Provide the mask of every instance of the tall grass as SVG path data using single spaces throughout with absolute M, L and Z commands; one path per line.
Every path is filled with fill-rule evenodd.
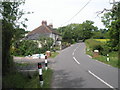
M 56 52 L 51 52 L 51 54 L 50 58 L 54 58 L 60 53 Z
M 43 77 L 44 83 L 43 87 L 40 86 L 39 77 L 39 73 L 37 72 L 35 72 L 33 77 L 29 78 L 31 77 L 25 76 L 20 72 L 14 72 L 10 73 L 3 78 L 3 87 L 1 88 L 50 88 L 51 87 L 52 73 L 53 73 L 51 69 L 46 70 L 48 71 L 44 70 L 43 71 Z
M 52 75 L 53 72 L 52 71 L 49 67 L 47 71 L 43 69 L 43 79 L 44 83 L 42 87 L 40 86 L 39 75 L 37 72 L 36 74 L 33 78 L 33 79 L 30 80 L 25 86 L 25 88 L 50 88 L 51 87 Z
M 2 84 L 2 88 L 24 88 L 24 86 L 29 80 L 29 78 L 25 76 L 24 77 L 21 73 L 17 72 L 10 72 L 9 74 L 3 77 Z

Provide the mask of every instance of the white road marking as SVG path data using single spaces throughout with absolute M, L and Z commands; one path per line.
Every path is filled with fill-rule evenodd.
M 74 55 L 74 52 L 71 54 Z
M 78 47 L 76 48 L 75 48 L 72 54 L 73 56 Z
M 78 63 L 76 64 L 80 64 L 74 56 L 73 59 Z
M 113 89 L 115 88 L 109 84 L 97 76 L 89 70 L 88 71 L 89 73 L 99 80 L 103 83 L 107 85 L 109 87 Z
M 97 62 L 105 65 L 110 66 L 110 65 L 104 63 L 98 60 L 94 60 Z
M 90 58 L 92 58 L 92 56 L 88 55 L 86 55 Z
M 74 51 L 75 52 L 77 48 L 75 48 Z
M 76 47 L 73 52 L 72 55 L 74 55 L 76 50 L 78 50 L 76 49 L 80 47 Z M 78 63 L 76 64 L 80 64 L 74 56 L 73 59 Z

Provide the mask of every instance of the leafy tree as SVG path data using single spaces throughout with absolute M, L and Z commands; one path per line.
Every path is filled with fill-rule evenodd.
M 18 28 L 16 28 L 15 33 L 14 31 L 13 42 L 17 40 L 20 40 L 26 36 L 24 35 L 28 32 L 24 30 L 26 29 Z
M 58 31 L 62 33 L 63 42 L 73 43 L 78 41 L 78 40 L 91 38 L 93 34 L 93 31 L 97 31 L 99 29 L 93 25 L 94 23 L 94 22 L 87 20 L 81 24 L 72 24 L 59 28 Z
M 94 31 L 93 34 L 92 38 L 97 39 L 109 39 L 110 38 L 109 35 L 108 30 L 104 29 L 99 29 L 101 30 Z
M 102 18 L 102 21 L 106 27 L 107 28 L 108 28 L 109 35 L 111 40 L 111 49 L 116 50 L 118 50 L 118 47 L 120 39 L 120 27 L 119 29 L 120 25 L 120 2 L 119 2 L 115 4 L 114 4 L 112 9 L 110 10 L 108 11 L 110 12 L 106 12 Z
M 23 14 L 23 10 L 20 10 L 18 7 L 26 2 L 22 1 L 19 1 L 17 2 L 2 2 L 2 7 L 0 9 L 2 16 L 2 66 L 3 66 L 5 67 L 1 69 L 3 69 L 3 74 L 2 72 L 3 76 L 6 72 L 12 71 L 11 70 L 13 67 L 13 60 L 10 54 L 10 48 L 12 44 L 12 40 L 15 34 L 15 31 L 17 27 L 18 29 L 19 25 L 16 25 L 17 21 L 21 18 L 24 13 Z M 23 23 L 22 23 L 23 25 L 25 24 Z
M 83 39 L 88 39 L 92 37 L 93 33 L 93 31 L 96 31 L 97 29 L 98 28 L 93 26 L 94 22 L 92 21 L 85 20 L 87 21 L 83 22 L 82 27 L 82 32 L 83 34 L 82 35 Z
M 68 25 L 68 27 L 67 25 L 63 34 L 63 40 L 68 42 L 69 43 L 73 42 L 72 41 L 73 36 L 73 32 L 72 25 Z

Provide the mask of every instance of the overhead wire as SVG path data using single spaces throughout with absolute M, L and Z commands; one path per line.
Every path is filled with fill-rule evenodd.
M 71 18 L 66 22 L 64 24 L 68 23 L 69 22 L 81 12 L 91 1 L 92 0 L 89 0 L 77 13 Z M 61 27 L 63 25 L 62 23 Z

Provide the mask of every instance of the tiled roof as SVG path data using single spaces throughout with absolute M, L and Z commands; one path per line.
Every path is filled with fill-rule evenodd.
M 46 21 L 42 21 L 42 25 L 32 31 L 28 33 L 28 35 L 39 34 L 47 34 L 52 33 L 57 35 L 61 35 L 51 27 L 53 27 L 53 25 L 51 24 L 49 25 L 48 26 Z
M 42 25 L 32 31 L 28 33 L 28 35 L 35 34 L 42 34 L 49 33 L 53 33 L 53 32 L 52 28 L 49 27 L 45 25 Z

